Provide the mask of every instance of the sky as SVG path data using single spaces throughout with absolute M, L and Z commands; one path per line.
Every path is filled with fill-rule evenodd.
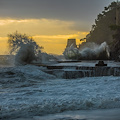
M 67 43 L 67 39 L 74 38 L 77 40 L 77 44 L 80 44 L 80 39 L 85 37 L 89 32 L 91 30 L 91 26 L 93 25 L 97 15 L 103 11 L 105 6 L 107 6 L 112 2 L 115 0 L 0 0 L 0 54 L 8 54 L 8 48 L 7 39 L 8 41 L 7 35 L 16 31 L 20 33 L 24 33 L 30 36 L 33 36 L 34 39 L 39 45 L 44 47 L 43 53 L 44 52 L 55 54 L 62 54 L 65 48 Z

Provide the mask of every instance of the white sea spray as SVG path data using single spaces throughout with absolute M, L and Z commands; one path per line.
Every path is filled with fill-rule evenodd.
M 94 43 L 87 43 L 80 48 L 76 48 L 71 45 L 71 46 L 65 49 L 64 53 L 63 53 L 66 58 L 71 59 L 87 60 L 89 60 L 104 59 L 102 60 L 107 59 L 108 59 L 110 55 L 109 54 L 109 48 L 106 42 L 104 42 L 100 45 L 98 45 Z

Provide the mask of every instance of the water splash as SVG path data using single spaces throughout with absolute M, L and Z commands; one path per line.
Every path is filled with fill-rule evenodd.
M 17 32 L 16 32 L 12 34 L 9 34 L 8 37 L 8 42 L 10 50 L 10 54 L 15 54 L 15 65 L 22 65 L 34 63 L 43 63 L 51 61 L 49 60 L 51 59 L 55 59 L 53 60 L 57 59 L 53 56 L 46 53 L 44 53 L 40 50 L 44 47 L 39 46 L 33 39 L 33 38 L 28 36 L 25 34 L 21 34 Z
M 94 43 L 87 43 L 83 46 L 80 48 L 75 48 L 72 44 L 70 47 L 66 48 L 63 54 L 64 54 L 65 58 L 70 59 L 85 60 L 93 60 L 108 59 L 109 57 L 109 48 L 106 42 L 104 42 L 100 45 L 98 45 Z

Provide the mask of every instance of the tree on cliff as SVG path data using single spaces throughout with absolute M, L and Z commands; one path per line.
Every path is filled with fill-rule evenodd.
M 116 7 L 117 3 L 116 2 L 112 2 L 109 6 L 104 8 L 104 12 L 103 10 L 102 13 L 98 14 L 97 18 L 95 19 L 95 23 L 96 24 L 92 25 L 92 28 L 89 34 L 89 35 L 86 36 L 86 40 L 90 42 L 94 42 L 100 44 L 105 41 L 109 44 L 110 43 L 111 43 L 113 39 L 112 36 L 114 33 L 114 31 L 113 31 L 108 27 L 115 24 L 116 22 L 116 17 L 115 19 L 116 11 Z

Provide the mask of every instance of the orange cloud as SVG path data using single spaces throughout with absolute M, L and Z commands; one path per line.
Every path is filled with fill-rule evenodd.
M 78 37 L 78 34 L 71 34 L 69 35 L 50 35 L 52 36 L 48 35 L 43 35 L 33 36 L 33 38 L 39 38 L 46 39 L 44 38 L 51 39 L 66 39 L 71 38 Z
M 44 47 L 44 51 L 48 52 L 46 53 L 62 54 L 65 48 L 67 43 L 67 39 L 72 38 L 78 39 L 77 40 L 77 44 L 81 43 L 80 42 L 80 39 L 85 37 L 88 33 L 83 31 L 75 31 L 74 29 L 70 29 L 72 28 L 70 27 L 74 25 L 74 22 L 70 21 L 65 21 L 50 19 L 23 19 L 19 20 L 15 19 L 1 19 L 0 22 L 0 47 L 1 49 L 0 54 L 4 54 L 5 51 L 7 51 L 7 34 L 15 32 L 16 30 L 21 33 L 25 33 L 28 35 L 32 36 L 39 45 Z

